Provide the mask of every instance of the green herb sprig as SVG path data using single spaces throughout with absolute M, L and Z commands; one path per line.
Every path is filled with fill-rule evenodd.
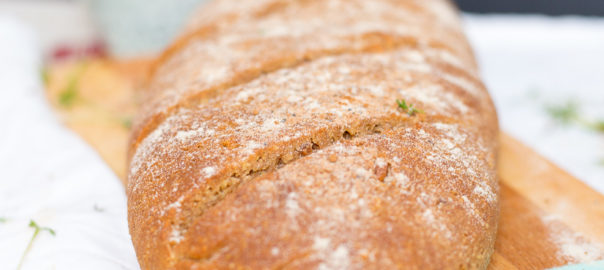
M 579 110 L 579 104 L 575 101 L 570 100 L 560 104 L 555 105 L 549 104 L 544 107 L 546 111 L 550 116 L 550 117 L 562 124 L 568 125 L 571 124 L 576 124 L 582 127 L 596 132 L 600 132 L 604 133 L 604 119 L 596 119 L 596 120 L 588 118 L 581 114 Z
M 0 223 L 4 223 L 8 220 L 7 219 L 6 217 L 0 217 Z
M 47 68 L 42 68 L 40 71 L 40 77 L 42 82 L 44 86 L 48 86 L 49 82 L 49 73 Z
M 29 227 L 34 228 L 34 232 L 25 250 L 24 251 L 22 256 L 17 267 L 17 270 L 21 269 L 23 263 L 27 255 L 31 249 L 33 243 L 36 238 L 40 232 L 46 231 L 50 233 L 53 236 L 57 235 L 56 234 L 54 230 L 48 227 L 42 227 L 37 224 L 34 220 L 30 220 Z
M 591 127 L 594 131 L 603 132 L 604 132 L 604 120 L 597 120 L 593 122 Z
M 88 62 L 82 62 L 77 68 L 70 76 L 68 83 L 59 95 L 59 99 L 58 101 L 60 106 L 67 108 L 71 107 L 79 98 L 78 89 L 80 79 L 86 70 L 88 66 Z
M 396 102 L 397 103 L 399 108 L 400 108 L 404 111 L 410 116 L 413 116 L 418 113 L 423 113 L 423 111 L 414 107 L 414 105 L 410 103 L 408 103 L 403 99 L 401 100 L 397 99 Z
M 578 111 L 578 104 L 574 101 L 570 100 L 562 104 L 555 104 L 557 105 L 549 104 L 544 107 L 546 111 L 550 116 L 552 118 L 559 122 L 559 123 L 568 124 L 574 121 L 578 121 L 580 119 Z
M 69 83 L 59 95 L 59 104 L 63 107 L 71 107 L 77 99 L 78 95 L 77 87 L 78 81 L 77 79 L 71 79 Z
M 130 117 L 121 117 L 120 122 L 122 126 L 126 129 L 130 129 L 132 126 L 132 118 Z

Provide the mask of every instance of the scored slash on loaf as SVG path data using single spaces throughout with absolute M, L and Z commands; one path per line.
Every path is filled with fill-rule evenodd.
M 494 107 L 479 77 L 476 65 L 452 4 L 439 0 L 290 0 L 213 1 L 197 12 L 182 36 L 158 58 L 149 79 L 146 96 L 132 133 L 129 153 L 128 204 L 130 232 L 142 269 L 220 269 L 224 268 L 269 269 L 485 269 L 492 253 L 499 210 L 495 155 L 498 126 Z M 409 115 L 396 104 L 402 98 L 423 112 Z

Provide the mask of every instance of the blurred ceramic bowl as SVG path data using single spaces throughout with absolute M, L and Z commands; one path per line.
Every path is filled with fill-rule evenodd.
M 162 50 L 177 34 L 192 12 L 203 0 L 84 0 L 89 7 L 111 54 L 118 57 L 135 57 L 153 55 Z

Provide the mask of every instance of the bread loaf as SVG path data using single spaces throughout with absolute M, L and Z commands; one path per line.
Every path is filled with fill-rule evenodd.
M 486 269 L 493 249 L 498 217 L 498 188 L 496 176 L 497 119 L 493 104 L 478 75 L 477 67 L 454 7 L 446 0 L 219 0 L 205 5 L 187 26 L 184 34 L 157 59 L 150 77 L 143 106 L 133 130 L 129 151 L 128 208 L 130 232 L 142 269 Z

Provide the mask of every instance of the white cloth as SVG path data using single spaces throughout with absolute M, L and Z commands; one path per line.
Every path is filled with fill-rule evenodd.
M 559 17 L 555 18 L 540 16 L 480 16 L 465 16 L 467 32 L 480 64 L 484 80 L 497 107 L 501 128 L 522 141 L 561 167 L 600 192 L 604 193 L 604 148 L 604 135 L 575 125 L 567 126 L 560 126 L 546 113 L 545 104 L 563 104 L 568 100 L 575 100 L 580 103 L 579 107 L 586 116 L 604 120 L 604 18 Z
M 0 269 L 14 269 L 33 232 L 28 226 L 30 219 L 55 230 L 56 236 L 43 232 L 38 236 L 25 260 L 23 269 L 138 269 L 137 263 L 127 230 L 125 194 L 118 179 L 91 148 L 77 136 L 65 128 L 57 121 L 45 100 L 39 77 L 40 59 L 35 39 L 29 30 L 19 23 L 0 16 L 0 216 L 9 219 L 0 225 Z M 498 108 L 502 128 L 509 132 L 598 190 L 604 193 L 604 168 L 595 164 L 599 154 L 603 155 L 604 137 L 577 127 L 552 128 L 551 121 L 543 111 L 542 101 L 529 98 L 533 90 L 549 102 L 574 97 L 584 102 L 588 114 L 604 116 L 604 19 L 596 19 L 499 16 L 466 16 L 468 32 L 481 64 L 484 77 Z M 95 211 L 95 205 L 105 211 Z
M 35 39 L 29 30 L 22 25 L 9 19 L 0 17 L 0 97 L 0 217 L 7 219 L 0 224 L 0 269 L 15 269 L 34 230 L 27 226 L 31 219 L 41 225 L 55 229 L 56 237 L 44 231 L 38 235 L 23 264 L 21 269 L 139 269 L 127 229 L 125 193 L 118 179 L 94 151 L 82 140 L 59 123 L 45 100 L 40 80 L 40 57 Z

